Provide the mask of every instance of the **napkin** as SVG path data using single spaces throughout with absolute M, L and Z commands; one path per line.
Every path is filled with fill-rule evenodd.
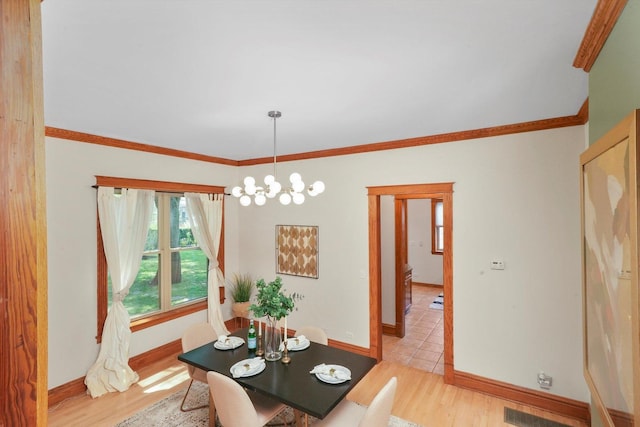
M 307 339 L 304 335 L 300 335 L 295 337 L 287 339 L 287 346 L 288 350 L 289 350 L 295 349 L 303 345 Z M 281 343 L 280 348 L 280 350 L 284 350 L 284 343 Z
M 245 342 L 241 338 L 234 336 L 219 335 L 218 339 L 216 344 L 217 348 L 228 349 L 233 349 L 239 346 Z
M 332 373 L 331 368 L 332 367 L 323 363 L 314 367 L 310 372 L 312 374 L 319 374 L 333 377 L 340 380 L 349 380 L 351 379 L 350 375 L 346 372 L 339 369 L 334 369 Z
M 231 372 L 233 377 L 236 378 L 244 376 L 248 372 L 254 371 L 262 365 L 266 364 L 265 363 L 264 359 L 260 358 L 254 358 L 250 359 L 247 359 L 238 364 Z

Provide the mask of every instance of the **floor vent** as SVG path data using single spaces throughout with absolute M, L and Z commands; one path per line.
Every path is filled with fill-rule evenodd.
M 510 408 L 504 407 L 504 422 L 520 427 L 569 427 L 568 425 L 546 419 Z

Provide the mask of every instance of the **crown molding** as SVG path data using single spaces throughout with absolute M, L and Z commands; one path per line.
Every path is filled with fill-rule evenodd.
M 589 72 L 596 60 L 627 2 L 627 0 L 598 0 L 590 22 L 586 30 L 581 44 L 574 60 L 573 66 L 577 68 L 582 68 L 585 72 Z
M 238 161 L 218 157 L 203 155 L 185 151 L 162 147 L 135 142 L 80 132 L 52 127 L 45 127 L 45 136 L 69 140 L 106 146 L 145 152 L 183 158 L 221 164 L 225 165 L 238 166 Z
M 278 155 L 278 162 L 311 159 L 371 152 L 450 142 L 475 139 L 542 130 L 581 125 L 587 123 L 582 116 L 576 115 L 506 125 L 456 132 L 399 140 L 317 151 L 287 155 Z M 273 161 L 272 156 L 254 159 L 242 160 L 238 162 L 239 166 L 244 166 L 269 163 Z
M 588 120 L 588 100 L 586 100 L 577 115 L 552 118 L 492 127 L 398 140 L 331 149 L 278 156 L 278 162 L 282 162 L 330 157 L 412 147 L 450 142 L 483 138 L 573 126 L 584 125 Z M 265 157 L 238 161 L 150 145 L 68 130 L 51 127 L 45 127 L 45 136 L 126 149 L 134 150 L 233 166 L 247 166 L 261 164 L 267 164 L 273 162 L 273 157 Z

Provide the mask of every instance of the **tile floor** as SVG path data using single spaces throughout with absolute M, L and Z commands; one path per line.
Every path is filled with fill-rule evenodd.
M 392 361 L 444 376 L 443 342 L 444 344 L 443 310 L 432 309 L 428 307 L 442 290 L 439 288 L 415 285 L 412 289 L 412 305 L 406 317 L 405 337 L 401 339 L 395 336 L 383 335 L 383 360 Z

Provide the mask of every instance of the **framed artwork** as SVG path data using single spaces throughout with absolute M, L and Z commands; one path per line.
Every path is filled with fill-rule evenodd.
M 639 425 L 640 371 L 640 338 L 638 324 L 638 195 L 637 146 L 636 135 L 638 112 L 634 112 L 581 155 L 582 260 L 583 276 L 584 373 L 594 401 L 606 426 L 614 427 Z
M 276 225 L 276 273 L 306 277 L 311 278 L 318 278 L 318 226 Z

